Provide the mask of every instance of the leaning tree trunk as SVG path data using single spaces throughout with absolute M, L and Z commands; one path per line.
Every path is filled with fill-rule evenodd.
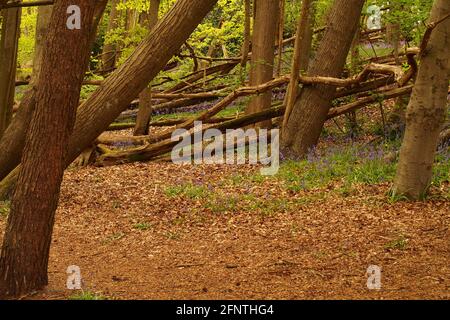
M 2 21 L 2 26 L 0 42 L 0 139 L 11 121 L 13 111 L 15 87 L 15 80 L 17 63 L 18 43 L 20 27 L 21 8 L 9 8 L 1 11 Z
M 252 42 L 252 51 L 250 77 L 250 85 L 253 86 L 267 82 L 273 79 L 274 68 L 275 44 L 275 39 L 278 32 L 277 26 L 280 8 L 278 0 L 254 0 L 255 12 L 254 28 Z M 246 109 L 246 114 L 250 114 L 270 108 L 272 95 L 271 90 L 252 99 Z M 270 121 L 267 121 L 258 125 L 267 127 L 270 126 Z
M 395 193 L 407 196 L 412 199 L 418 199 L 426 194 L 432 178 L 432 169 L 440 131 L 445 120 L 447 107 L 447 96 L 450 68 L 450 17 L 437 25 L 432 34 L 426 51 L 421 60 L 417 78 L 407 110 L 406 119 L 406 129 L 400 153 L 400 157 L 393 189 Z M 431 15 L 431 21 L 435 22 L 450 14 L 450 0 L 435 0 Z
M 22 159 L 23 164 L 18 179 L 18 184 L 13 197 L 0 258 L 0 297 L 17 297 L 43 288 L 48 282 L 47 268 L 54 221 L 65 164 L 68 143 L 75 120 L 81 87 L 90 54 L 90 42 L 95 5 L 91 0 L 57 0 L 54 5 L 52 17 L 49 27 L 48 42 L 44 53 L 46 58 L 42 65 L 36 99 L 36 109 L 32 117 Z M 77 5 L 81 10 L 81 29 L 67 29 L 67 8 L 72 5 Z
M 134 130 L 134 136 L 149 135 L 149 126 L 151 121 L 152 115 L 151 92 L 151 87 L 145 89 L 140 93 L 139 98 L 139 108 L 137 116 L 136 123 Z M 158 21 L 158 17 L 160 2 L 160 0 L 151 0 L 148 15 L 148 19 L 146 23 L 150 32 L 156 25 Z
M 283 132 L 281 145 L 285 156 L 296 158 L 303 157 L 318 141 L 329 110 L 336 91 L 335 87 L 327 85 L 305 86 L 298 97 L 293 109 L 289 115 Z M 335 0 L 330 12 L 328 27 L 317 52 L 316 57 L 309 67 L 309 76 L 317 76 L 340 77 L 344 68 L 351 44 L 355 34 L 365 0 Z
M 36 26 L 35 47 L 33 63 L 33 67 L 32 82 L 36 83 L 39 78 L 39 74 L 41 69 L 41 67 L 43 60 L 43 50 L 45 42 L 45 38 L 48 32 L 48 28 L 52 12 L 52 6 L 40 6 L 38 9 L 37 22 Z
M 91 145 L 94 140 L 109 127 L 109 126 L 159 72 L 179 49 L 218 0 L 178 0 L 174 6 L 165 17 L 157 25 L 154 31 L 142 42 L 131 56 L 118 69 L 114 71 L 94 93 L 79 107 L 75 127 L 69 145 L 69 154 L 66 165 L 70 164 L 78 155 Z M 28 127 L 26 122 L 15 125 L 18 114 L 13 120 L 12 124 L 7 131 L 4 138 L 0 140 L 0 150 L 5 151 L 0 154 L 0 179 L 3 179 L 19 164 L 24 142 L 25 133 Z M 23 109 L 32 108 L 32 105 L 24 104 Z M 26 113 L 22 112 L 22 118 L 26 118 Z
M 314 16 L 315 10 L 314 11 L 315 0 L 302 0 L 302 8 L 297 27 L 294 49 L 294 56 L 292 61 L 291 74 L 291 79 L 288 87 L 285 102 L 286 100 L 286 110 L 283 121 L 283 128 L 285 128 L 290 114 L 295 104 L 298 92 L 298 80 L 301 72 L 306 72 L 308 68 L 311 50 L 313 35 Z

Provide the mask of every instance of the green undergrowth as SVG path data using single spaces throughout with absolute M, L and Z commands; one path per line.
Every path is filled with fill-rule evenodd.
M 107 300 L 107 298 L 100 294 L 94 292 L 88 291 L 81 291 L 70 296 L 69 299 L 70 300 Z

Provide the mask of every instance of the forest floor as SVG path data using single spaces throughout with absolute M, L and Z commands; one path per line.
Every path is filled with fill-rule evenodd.
M 328 151 L 324 155 L 311 154 L 306 161 L 284 161 L 277 176 L 269 177 L 260 176 L 258 167 L 221 165 L 177 165 L 166 162 L 139 163 L 101 168 L 96 167 L 72 168 L 66 171 L 54 231 L 49 266 L 49 286 L 45 291 L 27 298 L 40 299 L 450 299 L 450 227 L 449 158 L 447 153 L 436 166 L 436 172 L 430 196 L 425 201 L 411 202 L 390 196 L 388 192 L 395 170 L 395 161 L 387 159 L 388 148 L 378 149 L 367 147 L 370 136 L 357 143 L 341 143 L 331 139 L 321 141 Z M 83 292 L 66 290 L 67 268 L 72 265 L 80 266 L 83 282 Z M 381 267 L 381 290 L 368 290 L 366 271 L 371 264 Z M 5 229 L 7 210 L 0 207 L 0 235 Z

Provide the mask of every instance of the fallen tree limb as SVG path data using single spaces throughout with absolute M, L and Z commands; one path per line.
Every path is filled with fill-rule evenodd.
M 149 126 L 158 127 L 168 127 L 178 125 L 183 123 L 189 120 L 188 118 L 178 118 L 178 119 L 156 120 L 151 122 Z M 111 124 L 107 131 L 116 131 L 128 129 L 136 127 L 134 122 L 128 122 L 126 123 L 115 123 Z M 204 121 L 204 123 L 218 123 L 234 119 L 237 117 L 220 117 L 218 118 L 211 118 Z
M 373 94 L 373 95 L 356 101 L 352 103 L 347 104 L 343 106 L 330 109 L 327 119 L 331 119 L 338 116 L 354 111 L 364 106 L 378 101 L 383 100 L 399 97 L 408 94 L 412 92 L 413 85 L 397 88 L 390 91 L 378 94 Z
M 178 141 L 172 141 L 172 139 L 168 139 L 163 141 L 130 150 L 120 151 L 105 154 L 99 157 L 96 164 L 101 166 L 132 162 L 137 161 L 147 161 L 171 151 L 173 147 L 179 143 Z M 280 116 L 284 113 L 284 106 L 277 106 L 270 109 L 264 110 L 264 111 L 241 117 L 240 118 L 224 122 L 207 128 L 203 128 L 203 132 L 209 129 L 214 128 L 223 132 L 227 129 L 234 129 L 239 128 L 268 119 Z M 193 135 L 193 129 L 187 134 L 191 136 Z

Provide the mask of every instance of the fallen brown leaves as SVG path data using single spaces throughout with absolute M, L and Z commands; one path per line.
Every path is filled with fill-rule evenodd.
M 33 297 L 39 299 L 66 298 L 73 293 L 65 289 L 66 269 L 69 265 L 80 265 L 85 289 L 116 299 L 326 299 L 450 298 L 450 204 L 441 199 L 415 203 L 403 202 L 389 204 L 385 198 L 389 185 L 360 186 L 349 196 L 343 197 L 330 186 L 321 190 L 294 192 L 286 190 L 278 180 L 269 178 L 254 182 L 249 177 L 258 171 L 248 166 L 179 166 L 168 163 L 137 163 L 118 167 L 70 169 L 65 175 L 54 234 L 49 268 L 50 284 L 46 292 Z M 366 270 L 371 263 L 382 267 L 382 290 L 378 292 L 366 289 Z M 169 193 L 167 189 L 187 185 L 196 186 L 191 193 Z M 219 204 L 214 211 L 212 198 L 221 199 L 226 205 Z M 0 230 L 4 229 L 6 218 L 0 218 Z

